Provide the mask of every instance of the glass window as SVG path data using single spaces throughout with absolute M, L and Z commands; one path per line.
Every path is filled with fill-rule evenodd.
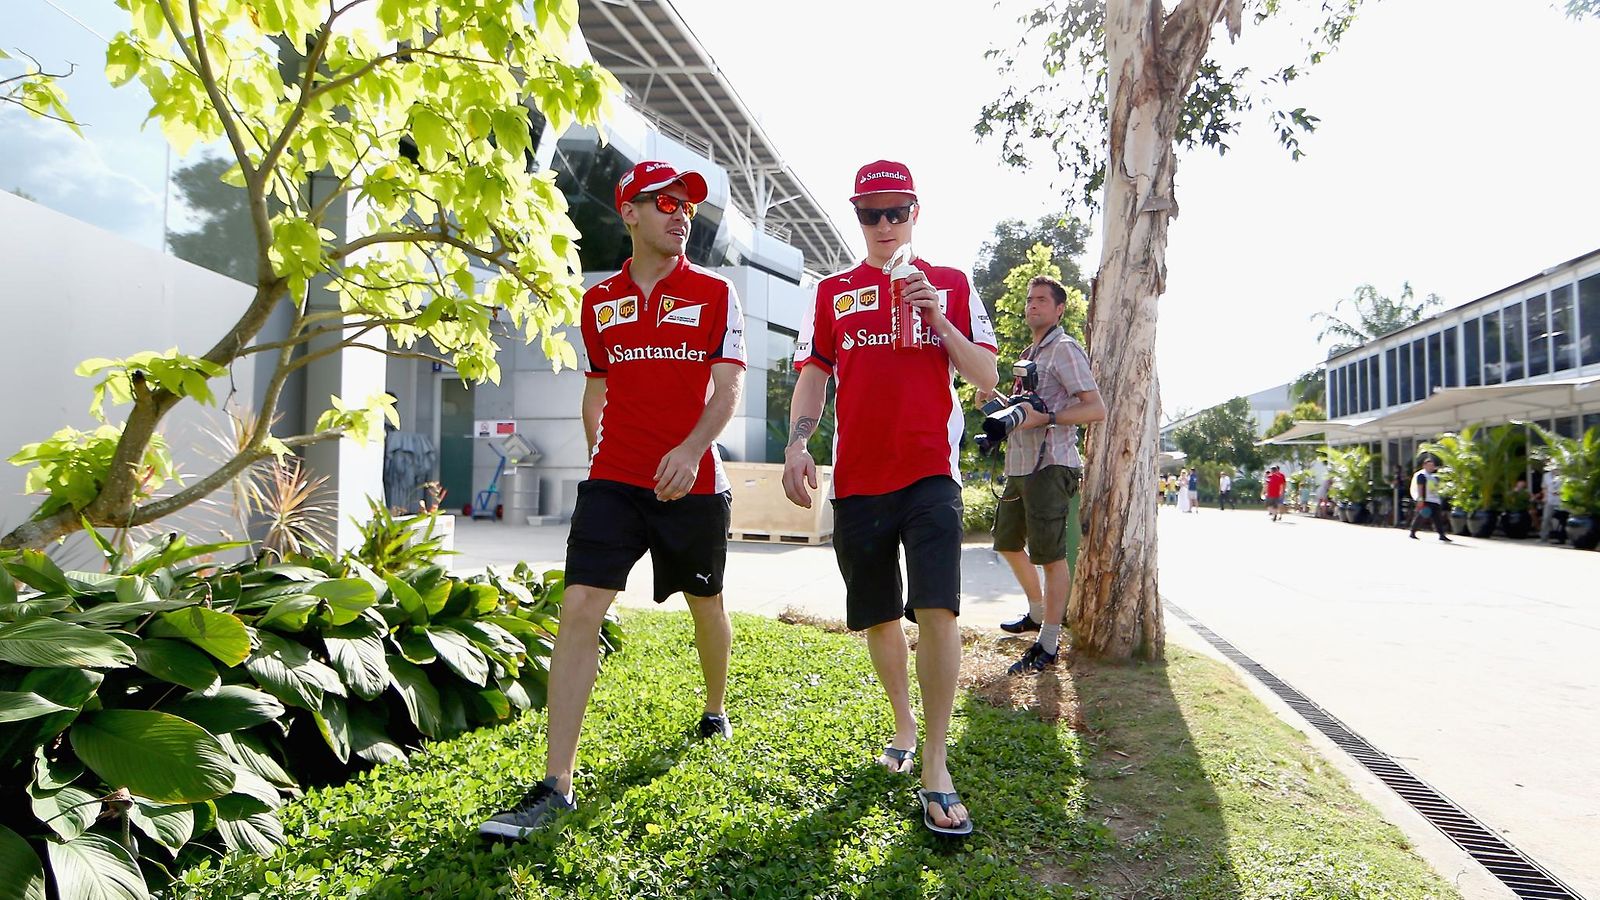
M 1583 416 L 1582 423 L 1583 434 L 1586 435 L 1590 428 L 1600 427 L 1600 413 L 1588 413 Z
M 1386 375 L 1385 388 L 1386 405 L 1393 406 L 1399 403 L 1398 395 L 1399 375 L 1397 364 L 1397 353 L 1395 349 L 1391 348 L 1385 352 L 1385 371 Z
M 1412 355 L 1410 345 L 1403 345 L 1397 348 L 1399 361 L 1399 403 L 1410 403 L 1414 398 L 1412 375 Z
M 1480 320 L 1475 318 L 1467 321 L 1463 327 L 1463 341 L 1464 383 L 1468 386 L 1476 386 L 1482 383 L 1480 347 Z
M 1338 417 L 1346 414 L 1348 410 L 1347 394 L 1348 372 L 1348 366 L 1340 366 L 1336 371 L 1336 394 Z
M 1503 380 L 1503 367 L 1501 361 L 1501 315 L 1498 310 L 1482 316 L 1483 328 L 1483 383 L 1487 385 L 1500 384 Z
M 765 358 L 767 398 L 766 408 L 767 418 L 766 462 L 782 462 L 788 437 L 790 404 L 794 385 L 798 377 L 792 366 L 797 334 L 769 323 Z
M 1443 386 L 1448 387 L 1459 387 L 1459 353 L 1457 328 L 1452 327 L 1445 330 L 1443 334 Z
M 1380 382 L 1380 365 L 1381 361 L 1379 356 L 1375 355 L 1367 360 L 1369 373 L 1367 410 L 1375 410 L 1381 406 L 1379 390 Z
M 1582 365 L 1600 364 L 1600 274 L 1596 274 L 1582 280 L 1579 284 L 1577 327 L 1580 331 L 1578 343 Z
M 1543 294 L 1527 299 L 1525 306 L 1526 313 L 1528 355 L 1526 363 L 1527 374 L 1531 377 L 1545 374 L 1550 371 L 1550 335 L 1547 299 Z
M 1525 339 L 1527 332 L 1524 327 L 1523 316 L 1523 303 L 1517 303 L 1505 309 L 1502 319 L 1502 329 L 1504 349 L 1504 381 L 1509 382 L 1523 379 L 1526 375 L 1525 366 L 1526 350 Z
M 1419 338 L 1411 343 L 1412 365 L 1412 387 L 1413 399 L 1420 401 L 1428 396 L 1427 385 L 1425 343 L 1423 339 Z
M 1553 358 L 1551 371 L 1558 372 L 1577 367 L 1577 361 L 1573 309 L 1573 285 L 1568 284 L 1555 289 L 1549 296 L 1549 332 Z
M 1442 352 L 1441 335 L 1437 333 L 1427 336 L 1428 364 L 1428 390 L 1429 396 L 1437 388 L 1442 386 Z
M 1354 366 L 1356 388 L 1354 400 L 1354 412 L 1365 412 L 1367 408 L 1366 403 L 1367 378 L 1366 361 L 1360 360 Z
M 1578 431 L 1579 417 L 1575 416 L 1569 416 L 1556 419 L 1552 430 L 1557 434 L 1564 437 L 1575 438 L 1578 436 Z

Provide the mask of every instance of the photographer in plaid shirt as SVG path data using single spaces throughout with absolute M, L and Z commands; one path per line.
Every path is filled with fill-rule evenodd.
M 1039 632 L 1038 640 L 1010 670 L 1011 674 L 1036 673 L 1056 662 L 1079 536 L 1078 495 L 1082 463 L 1077 447 L 1077 426 L 1105 420 L 1106 410 L 1083 349 L 1061 326 L 1067 290 L 1057 280 L 1040 275 L 1030 282 L 1024 316 L 1034 338 L 1023 358 L 1035 361 L 1039 380 L 1037 392 L 1049 413 L 1024 405 L 1025 416 L 1007 440 L 1005 465 L 1006 487 L 996 512 L 994 549 L 1007 560 L 1028 599 L 1029 612 L 1000 626 L 1009 633 Z M 993 392 L 979 392 L 978 403 L 986 402 Z M 1043 568 L 1043 591 L 1037 567 Z

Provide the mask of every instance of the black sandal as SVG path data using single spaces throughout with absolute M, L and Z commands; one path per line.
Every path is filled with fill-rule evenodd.
M 917 748 L 903 749 L 895 747 L 891 744 L 885 746 L 883 752 L 877 761 L 878 765 L 895 774 L 908 774 L 913 767 L 914 754 Z M 882 761 L 885 756 L 894 761 L 894 767 L 884 766 Z
M 919 789 L 917 793 L 923 809 L 925 827 L 934 833 L 955 836 L 971 835 L 973 827 L 970 811 L 968 817 L 959 824 L 953 827 L 940 826 L 934 821 L 927 807 L 930 802 L 939 804 L 946 816 L 950 818 L 950 807 L 962 803 L 956 791 L 940 792 Z

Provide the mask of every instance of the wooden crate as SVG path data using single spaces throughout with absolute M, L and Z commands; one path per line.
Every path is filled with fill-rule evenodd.
M 828 499 L 832 484 L 832 467 L 818 466 L 818 490 L 814 492 L 812 509 L 795 506 L 782 491 L 782 464 L 727 462 L 724 466 L 731 484 L 733 498 L 729 534 L 731 540 L 774 543 L 819 544 L 831 540 L 833 529 L 832 506 Z

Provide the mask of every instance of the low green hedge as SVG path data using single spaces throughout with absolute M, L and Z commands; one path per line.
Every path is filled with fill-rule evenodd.
M 998 500 L 996 493 L 997 487 L 993 482 L 973 478 L 962 485 L 963 517 L 963 528 L 968 535 L 987 534 L 992 532 Z
M 382 560 L 411 567 L 383 575 L 353 556 L 217 565 L 207 559 L 239 545 L 190 546 L 183 536 L 170 535 L 125 554 L 100 539 L 107 572 L 69 572 L 36 551 L 0 555 L 0 860 L 6 899 L 50 896 L 137 898 L 187 866 L 230 850 L 270 856 L 284 839 L 277 811 L 304 786 L 335 783 L 374 763 L 405 760 L 409 749 L 542 706 L 562 589 L 560 572 L 539 576 L 525 568 L 458 580 L 436 564 L 418 565 L 434 550 L 391 547 Z

